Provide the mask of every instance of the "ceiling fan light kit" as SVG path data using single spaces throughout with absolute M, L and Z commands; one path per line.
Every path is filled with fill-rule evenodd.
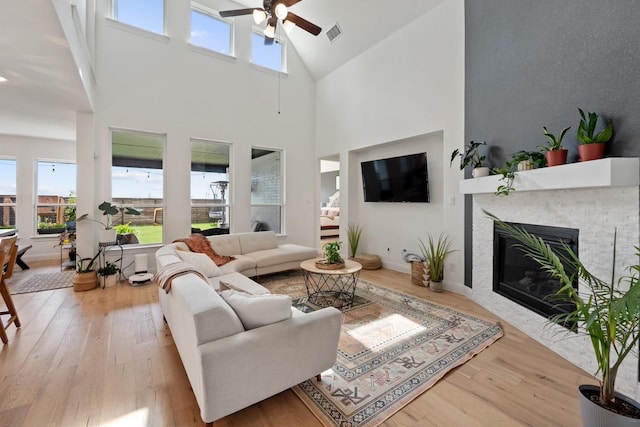
M 267 25 L 264 31 L 266 45 L 272 43 L 275 36 L 275 31 L 279 18 L 282 22 L 282 26 L 287 34 L 296 26 L 316 36 L 323 30 L 320 27 L 295 14 L 289 12 L 289 8 L 302 0 L 263 0 L 263 8 L 252 8 L 229 10 L 220 12 L 220 17 L 232 17 L 252 14 L 254 21 L 258 26 L 266 20 Z

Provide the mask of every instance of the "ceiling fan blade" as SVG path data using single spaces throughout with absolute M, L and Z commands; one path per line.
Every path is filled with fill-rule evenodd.
M 253 11 L 257 9 L 260 10 L 259 8 L 250 8 L 246 9 L 241 9 L 222 11 L 219 12 L 221 17 L 232 17 L 236 16 L 253 14 Z
M 316 36 L 322 31 L 321 27 L 320 27 L 293 13 L 289 12 L 286 17 L 286 21 L 287 20 L 293 23 L 302 29 Z
M 290 7 L 295 4 L 302 0 L 283 0 L 282 2 L 285 6 Z

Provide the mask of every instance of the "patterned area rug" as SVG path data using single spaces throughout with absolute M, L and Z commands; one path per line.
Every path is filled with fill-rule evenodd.
M 18 294 L 27 293 L 50 290 L 62 288 L 71 287 L 73 278 L 75 273 L 72 269 L 68 271 L 50 273 L 36 274 L 19 283 L 10 290 L 10 294 Z
M 294 391 L 325 426 L 356 427 L 371 427 L 379 424 L 431 387 L 448 372 L 466 362 L 501 337 L 503 332 L 500 326 L 406 294 L 376 286 L 359 279 L 354 306 L 345 310 L 336 365 L 323 373 L 321 382 L 311 379 L 293 387 Z M 306 300 L 306 291 L 301 274 L 296 272 L 285 275 L 274 275 L 261 278 L 260 282 L 274 293 L 285 293 L 291 295 L 299 309 L 306 311 L 314 309 Z

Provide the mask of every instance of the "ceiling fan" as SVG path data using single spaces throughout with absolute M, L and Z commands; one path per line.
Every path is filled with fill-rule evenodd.
M 278 23 L 278 19 L 282 20 L 282 26 L 287 34 L 296 26 L 316 36 L 323 30 L 318 26 L 295 14 L 288 11 L 288 8 L 302 0 L 263 0 L 263 8 L 252 8 L 229 10 L 220 12 L 220 17 L 230 17 L 253 14 L 254 22 L 259 25 L 266 20 L 267 25 L 264 31 L 265 39 L 265 44 L 272 44 L 275 37 L 275 30 Z

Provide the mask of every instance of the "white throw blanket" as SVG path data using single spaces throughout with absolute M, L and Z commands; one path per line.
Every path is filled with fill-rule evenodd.
M 170 292 L 172 280 L 175 278 L 186 274 L 193 273 L 197 275 L 207 282 L 207 278 L 190 264 L 185 262 L 178 262 L 167 265 L 155 274 L 153 280 L 156 281 L 161 289 L 165 290 L 166 294 Z

